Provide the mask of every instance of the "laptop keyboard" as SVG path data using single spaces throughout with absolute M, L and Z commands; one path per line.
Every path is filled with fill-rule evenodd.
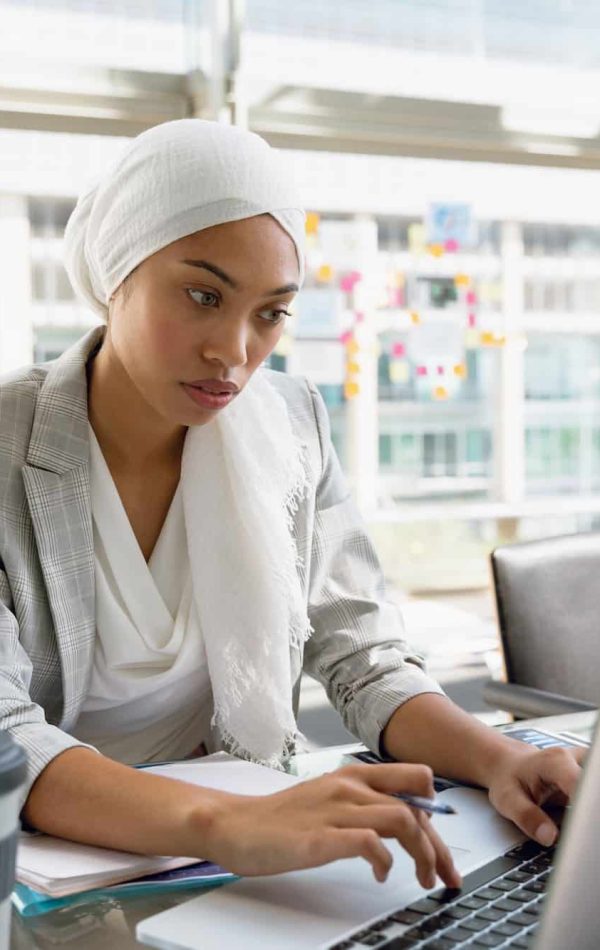
M 543 906 L 554 850 L 543 848 L 532 841 L 527 841 L 467 875 L 460 890 L 440 889 L 374 922 L 330 946 L 328 950 L 357 950 L 374 947 L 384 950 L 459 950 L 467 947 L 473 950 L 488 948 L 508 948 L 522 950 L 532 947 Z

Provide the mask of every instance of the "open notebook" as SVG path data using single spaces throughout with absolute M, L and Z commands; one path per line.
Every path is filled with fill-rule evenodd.
M 133 879 L 141 876 L 197 863 L 202 856 L 183 857 L 146 856 L 79 844 L 47 835 L 23 835 L 19 841 L 16 866 L 17 881 L 51 897 L 60 897 Z M 217 754 L 190 761 L 146 767 L 146 771 L 194 784 L 239 794 L 258 795 L 277 792 L 297 783 L 299 778 L 237 759 L 224 753 Z

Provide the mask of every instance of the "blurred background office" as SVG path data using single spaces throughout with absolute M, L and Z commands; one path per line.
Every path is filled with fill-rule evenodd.
M 310 375 L 318 384 L 329 408 L 334 442 L 382 559 L 392 597 L 403 605 L 409 637 L 430 656 L 430 667 L 462 705 L 492 720 L 481 699 L 481 681 L 500 664 L 487 565 L 489 552 L 498 543 L 594 529 L 600 519 L 600 5 L 592 0 L 308 0 L 295 4 L 266 0 L 0 0 L 0 372 L 57 356 L 96 320 L 75 300 L 61 263 L 61 235 L 78 193 L 118 155 L 128 137 L 164 120 L 193 115 L 246 125 L 283 150 L 305 196 L 309 249 L 307 282 L 270 364 L 279 370 Z M 324 714 L 321 691 L 307 683 L 301 725 L 315 742 L 344 739 L 340 724 Z

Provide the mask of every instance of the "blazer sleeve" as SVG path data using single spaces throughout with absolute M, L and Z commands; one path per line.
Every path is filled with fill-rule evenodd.
M 386 601 L 383 577 L 377 556 L 349 492 L 331 441 L 327 411 L 318 390 L 309 382 L 321 447 L 322 470 L 317 489 L 309 588 L 309 617 L 314 631 L 305 646 L 304 671 L 322 683 L 330 700 L 342 717 L 346 728 L 375 752 L 379 752 L 381 734 L 395 710 L 410 698 L 423 693 L 443 693 L 441 686 L 425 674 L 423 658 L 411 649 L 403 638 L 403 621 L 396 606 Z
M 12 599 L 8 580 L 0 560 L 0 729 L 9 732 L 17 743 L 23 747 L 27 755 L 28 763 L 27 781 L 22 793 L 21 806 L 23 806 L 36 779 L 53 758 L 69 748 L 80 746 L 91 748 L 46 721 L 44 710 L 31 699 L 29 692 L 33 670 L 32 661 L 20 643 L 18 623 L 12 611 Z

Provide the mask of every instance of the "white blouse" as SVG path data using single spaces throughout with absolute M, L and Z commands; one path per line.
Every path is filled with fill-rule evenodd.
M 95 559 L 96 611 L 97 628 L 93 669 L 85 703 L 73 733 L 76 737 L 97 747 L 102 753 L 127 764 L 181 758 L 193 753 L 209 735 L 213 702 L 202 634 L 193 596 L 181 488 L 177 488 L 155 548 L 148 563 L 142 553 L 97 440 L 90 425 L 90 470 Z

